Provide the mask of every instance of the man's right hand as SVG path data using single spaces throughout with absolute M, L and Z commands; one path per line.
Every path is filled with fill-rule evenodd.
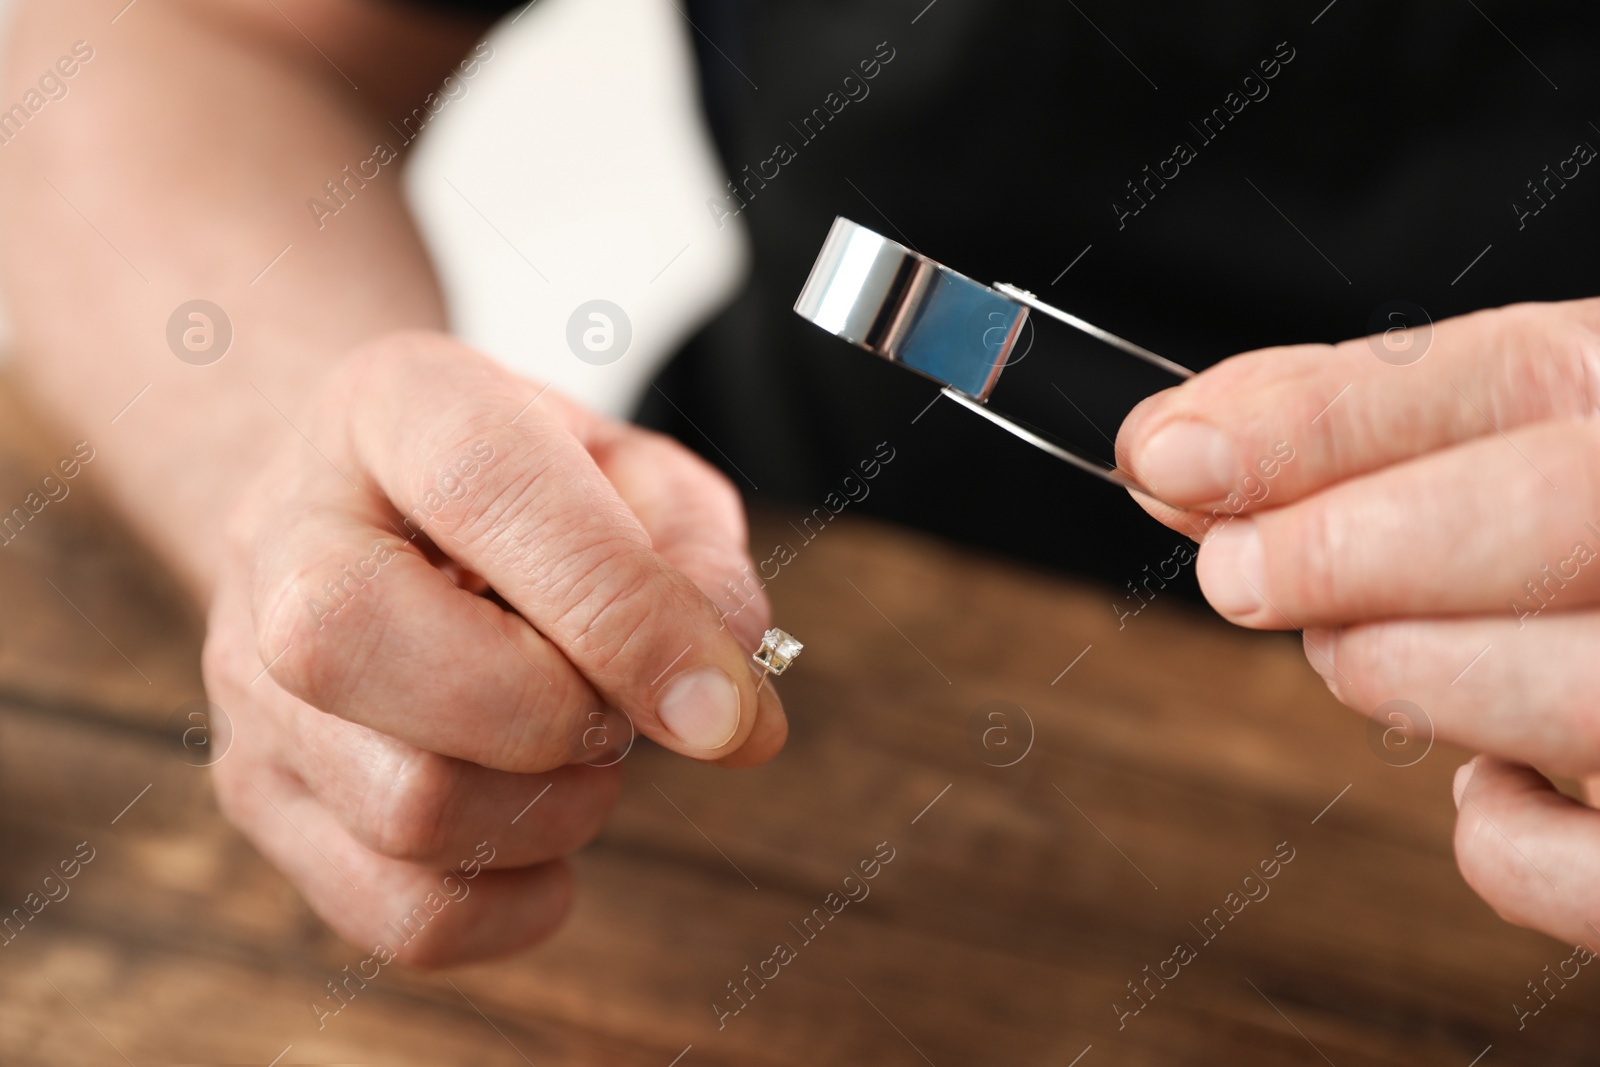
M 234 724 L 233 747 L 214 769 L 221 807 L 337 931 L 356 945 L 395 944 L 398 929 L 460 865 L 493 854 L 459 899 L 450 899 L 398 953 L 407 963 L 437 965 L 515 952 L 552 932 L 568 906 L 569 876 L 563 859 L 598 832 L 617 795 L 619 759 L 637 732 L 687 757 L 745 766 L 771 758 L 787 736 L 782 706 L 771 685 L 761 686 L 748 658 L 770 616 L 759 590 L 726 619 L 711 599 L 748 568 L 743 508 L 733 488 L 705 463 L 667 439 L 589 413 L 438 333 L 386 335 L 354 352 L 322 383 L 301 436 L 290 437 L 233 510 L 212 600 L 204 664 L 208 692 Z

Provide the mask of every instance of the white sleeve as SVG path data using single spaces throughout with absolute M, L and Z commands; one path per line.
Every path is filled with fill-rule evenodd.
M 475 66 L 467 66 L 396 134 L 418 138 L 407 176 L 408 194 L 440 275 L 457 335 L 519 372 L 547 382 L 596 410 L 619 417 L 631 412 L 668 356 L 734 295 L 748 263 L 748 237 L 738 219 L 719 220 L 707 203 L 725 192 L 726 182 L 702 117 L 688 26 L 669 0 L 544 0 L 522 15 L 510 15 L 487 37 Z M 569 344 L 569 323 L 580 308 L 594 300 L 607 300 L 621 310 L 632 330 L 626 352 L 612 362 L 578 356 Z

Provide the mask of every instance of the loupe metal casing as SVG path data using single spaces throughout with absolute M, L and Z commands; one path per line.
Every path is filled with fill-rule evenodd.
M 862 225 L 837 217 L 795 306 L 797 314 L 832 334 L 885 359 L 900 364 L 940 383 L 946 396 L 1033 445 L 1089 473 L 1159 500 L 1156 494 L 1127 473 L 1076 450 L 1050 440 L 989 409 L 985 404 L 1013 351 L 1030 311 L 1042 313 L 1180 378 L 1192 377 L 1194 372 L 1041 301 L 1030 292 L 1002 282 L 988 287 Z

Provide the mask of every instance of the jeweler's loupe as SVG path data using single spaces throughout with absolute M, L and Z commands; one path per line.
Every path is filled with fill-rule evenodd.
M 1129 474 L 1082 451 L 1051 440 L 989 409 L 986 403 L 1014 349 L 1031 310 L 1042 313 L 1179 378 L 1193 378 L 1194 372 L 1039 300 L 1034 294 L 1004 282 L 988 287 L 870 229 L 837 217 L 795 306 L 797 314 L 842 339 L 941 383 L 944 395 L 1036 447 L 1094 475 L 1157 500 L 1159 496 Z

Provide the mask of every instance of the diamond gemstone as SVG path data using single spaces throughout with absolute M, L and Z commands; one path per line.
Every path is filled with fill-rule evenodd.
M 781 629 L 773 628 L 765 632 L 761 645 L 753 657 L 757 663 L 774 674 L 782 674 L 803 649 L 803 644 Z

